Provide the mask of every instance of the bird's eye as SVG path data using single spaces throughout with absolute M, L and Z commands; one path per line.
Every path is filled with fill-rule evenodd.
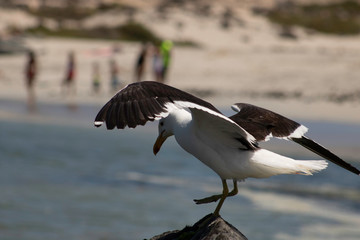
M 160 126 L 163 126 L 165 124 L 162 122 L 160 122 Z

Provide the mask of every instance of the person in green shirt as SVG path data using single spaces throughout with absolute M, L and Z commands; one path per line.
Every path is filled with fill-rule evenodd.
M 173 45 L 172 41 L 168 40 L 166 40 L 162 42 L 160 48 L 160 52 L 162 56 L 163 62 L 163 66 L 162 70 L 161 75 L 162 82 L 165 82 L 168 70 L 171 60 L 171 52 Z

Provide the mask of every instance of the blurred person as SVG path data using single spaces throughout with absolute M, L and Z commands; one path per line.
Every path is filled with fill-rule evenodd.
M 71 93 L 74 94 L 76 93 L 75 80 L 76 66 L 75 55 L 73 51 L 70 51 L 68 54 L 68 58 L 65 76 L 63 83 L 64 88 L 65 88 L 64 92 L 67 94 Z
M 98 62 L 94 62 L 93 65 L 92 70 L 94 71 L 92 72 L 93 82 L 92 80 L 93 91 L 95 94 L 99 94 L 101 85 L 100 68 L 100 66 Z
M 109 63 L 110 65 L 110 78 L 111 92 L 115 92 L 118 91 L 122 84 L 119 77 L 119 68 L 115 59 L 111 59 Z
M 139 52 L 135 67 L 135 73 L 134 82 L 139 82 L 142 80 L 145 68 L 146 62 L 147 53 L 148 49 L 148 44 L 143 43 L 141 47 L 140 52 Z
M 122 47 L 117 43 L 115 43 L 112 47 L 112 53 L 115 54 L 123 52 L 122 51 Z
M 97 94 L 100 92 L 101 82 L 100 70 L 100 66 L 98 62 L 94 62 L 92 66 L 92 88 L 94 93 Z
M 162 82 L 165 82 L 167 76 L 168 70 L 171 60 L 171 52 L 173 45 L 172 41 L 168 40 L 166 40 L 161 43 L 160 52 L 162 56 L 163 64 L 161 75 L 161 78 Z
M 163 68 L 163 62 L 162 55 L 161 55 L 159 47 L 154 45 L 153 48 L 153 60 L 152 64 L 154 77 L 155 81 L 159 82 L 163 82 L 162 74 Z
M 35 54 L 33 51 L 29 51 L 27 56 L 27 60 L 25 68 L 25 82 L 27 89 L 28 94 L 28 98 L 27 103 L 30 110 L 34 110 L 36 106 L 35 105 L 35 99 L 34 84 L 37 73 L 37 62 Z

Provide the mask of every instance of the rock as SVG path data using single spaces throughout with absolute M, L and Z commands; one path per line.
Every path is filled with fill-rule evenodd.
M 214 214 L 209 214 L 200 220 L 192 226 L 186 226 L 183 230 L 179 230 L 169 231 L 159 235 L 153 237 L 149 240 L 247 240 L 247 238 L 238 230 L 219 216 L 215 216 Z

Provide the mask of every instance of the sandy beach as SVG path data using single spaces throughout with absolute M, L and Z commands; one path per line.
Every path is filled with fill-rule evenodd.
M 360 123 L 360 74 L 357 70 L 360 66 L 358 38 L 347 38 L 319 36 L 297 41 L 281 40 L 269 42 L 240 43 L 230 47 L 225 44 L 221 47 L 188 48 L 175 46 L 169 75 L 168 84 L 190 92 L 211 102 L 216 106 L 223 108 L 237 102 L 247 102 L 269 108 L 296 119 L 312 119 L 328 121 L 338 121 L 356 123 Z M 100 105 L 106 102 L 112 95 L 110 87 L 109 62 L 111 58 L 115 58 L 120 66 L 120 78 L 125 85 L 133 81 L 133 68 L 140 45 L 136 43 L 65 39 L 41 38 L 29 38 L 25 40 L 27 46 L 35 50 L 38 54 L 39 72 L 35 87 L 37 101 L 62 103 L 68 101 L 61 92 L 61 83 L 65 76 L 66 58 L 69 51 L 75 51 L 77 64 L 76 83 L 77 93 L 71 100 L 77 103 L 95 104 Z M 0 99 L 26 100 L 26 91 L 24 81 L 25 54 L 0 56 Z M 99 95 L 92 94 L 92 65 L 95 61 L 100 64 L 101 80 L 101 91 Z M 151 58 L 148 58 L 145 80 L 153 80 L 151 69 Z M 115 45 L 120 48 L 120 52 L 115 54 L 111 51 Z M 6 113 L 0 111 L 0 117 Z
M 283 38 L 279 36 L 280 29 L 260 16 L 252 14 L 249 7 L 233 8 L 241 22 L 237 26 L 226 29 L 219 28 L 218 18 L 200 16 L 176 9 L 170 9 L 165 22 L 153 9 L 144 7 L 137 12 L 136 20 L 143 23 L 154 32 L 166 39 L 182 39 L 194 41 L 199 44 L 199 48 L 173 46 L 172 59 L 168 78 L 166 83 L 192 93 L 209 101 L 219 108 L 225 109 L 237 102 L 246 102 L 268 108 L 298 120 L 306 119 L 335 122 L 360 123 L 360 58 L 359 36 L 342 37 L 317 33 L 307 33 L 304 29 L 293 28 L 296 39 Z M 115 58 L 120 68 L 120 76 L 123 86 L 132 82 L 135 62 L 140 48 L 140 43 L 113 41 L 53 38 L 28 36 L 24 40 L 24 45 L 37 53 L 39 69 L 35 87 L 37 102 L 91 104 L 102 105 L 114 94 L 110 89 L 109 60 Z M 27 95 L 25 87 L 24 72 L 26 58 L 25 54 L 0 55 L 0 99 L 26 101 Z M 61 91 L 61 83 L 65 76 L 67 56 L 70 51 L 74 51 L 76 56 L 76 95 L 69 98 L 64 96 Z M 84 27 L 117 24 L 124 20 L 111 11 L 107 14 L 102 14 L 83 20 Z M 18 11 L 1 10 L 3 22 L 10 24 L 15 17 L 23 20 L 18 22 L 20 28 L 37 24 L 32 17 Z M 92 92 L 92 67 L 94 63 L 99 64 L 101 87 L 99 95 Z M 149 55 L 144 80 L 154 80 L 151 68 L 152 60 Z M 213 5 L 215 15 L 221 12 L 221 5 Z M 0 118 L 10 114 L 0 109 Z M 184 26 L 180 30 L 176 25 L 180 20 Z

